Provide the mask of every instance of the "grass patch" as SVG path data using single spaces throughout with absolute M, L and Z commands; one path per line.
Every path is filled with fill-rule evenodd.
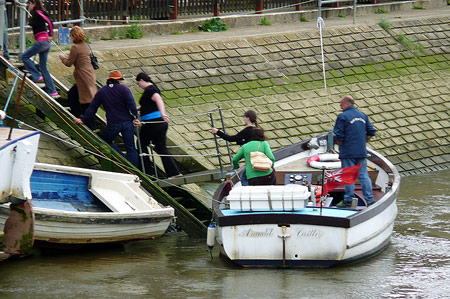
M 419 54 L 424 54 L 424 47 L 418 42 L 413 39 L 410 39 L 403 34 L 399 34 L 397 37 L 397 40 L 406 47 L 414 52 L 414 53 Z
M 344 18 L 347 16 L 341 13 L 339 13 L 338 16 L 340 18 Z
M 378 14 L 385 14 L 389 13 L 389 11 L 381 8 L 379 8 L 375 10 L 375 13 Z
M 378 25 L 385 30 L 388 30 L 392 28 L 393 27 L 391 23 L 384 18 L 382 18 L 378 21 Z
M 172 31 L 171 34 L 174 35 L 179 35 L 183 34 L 183 32 L 177 31 Z
M 268 26 L 272 25 L 270 21 L 267 21 L 269 20 L 265 17 L 264 16 L 261 20 L 261 21 L 260 25 L 264 26 Z
M 220 18 L 214 18 L 210 20 L 205 22 L 203 25 L 199 25 L 199 30 L 206 32 L 214 32 L 225 31 L 229 28 L 228 25 L 225 24 L 220 21 Z
M 413 9 L 422 10 L 427 9 L 422 7 L 422 6 L 415 5 L 414 4 Z
M 142 26 L 141 24 L 132 24 L 128 29 L 126 33 L 126 38 L 133 39 L 141 39 L 144 35 L 143 31 Z
M 301 23 L 302 22 L 309 22 L 309 21 L 306 17 L 302 16 L 300 18 Z

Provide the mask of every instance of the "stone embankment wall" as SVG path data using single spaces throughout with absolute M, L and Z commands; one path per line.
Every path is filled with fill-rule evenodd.
M 448 168 L 450 163 L 450 89 L 449 85 L 450 65 L 450 16 L 440 18 L 393 22 L 391 29 L 383 29 L 379 25 L 329 28 L 324 29 L 324 49 L 328 90 L 324 89 L 322 70 L 320 39 L 318 30 L 215 41 L 105 51 L 98 54 L 102 66 L 97 75 L 102 82 L 111 69 L 120 69 L 126 78 L 125 84 L 133 88 L 137 99 L 140 92 L 134 82 L 135 75 L 142 70 L 149 73 L 162 90 L 168 112 L 172 119 L 168 136 L 172 143 L 182 147 L 181 151 L 194 155 L 206 155 L 197 159 L 207 168 L 218 167 L 217 157 L 209 156 L 216 151 L 210 128 L 210 117 L 206 112 L 211 110 L 216 127 L 221 127 L 216 107 L 221 105 L 227 132 L 233 134 L 243 128 L 242 116 L 246 110 L 253 109 L 258 112 L 259 124 L 264 128 L 273 150 L 328 131 L 339 112 L 339 98 L 348 94 L 355 98 L 359 109 L 369 115 L 378 131 L 377 137 L 370 142 L 369 146 L 385 155 L 405 174 Z M 220 152 L 226 157 L 227 150 L 222 142 Z M 67 81 L 71 80 L 66 70 L 64 74 Z M 232 153 L 237 150 L 238 146 L 232 146 Z

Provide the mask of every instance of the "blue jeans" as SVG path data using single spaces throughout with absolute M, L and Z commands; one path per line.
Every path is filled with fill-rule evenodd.
M 119 153 L 125 157 L 129 162 L 138 167 L 138 154 L 134 144 L 135 144 L 134 139 L 134 127 L 132 121 L 127 121 L 127 122 L 111 124 L 107 124 L 100 136 L 106 142 Z M 122 133 L 122 137 L 125 145 L 126 151 L 126 155 L 113 143 L 114 139 L 118 136 L 119 133 Z
M 249 184 L 246 174 L 246 169 L 245 166 L 243 171 L 240 180 L 241 178 L 241 185 L 244 186 L 249 186 Z
M 20 56 L 20 57 L 24 64 L 26 69 L 30 72 L 31 76 L 31 80 L 36 81 L 39 79 L 41 73 L 44 79 L 45 85 L 44 91 L 50 94 L 56 92 L 54 84 L 50 74 L 47 68 L 47 58 L 51 47 L 51 43 L 47 41 L 41 42 L 36 42 Z M 36 68 L 34 62 L 30 58 L 39 53 L 39 67 L 40 73 Z
M 372 191 L 372 183 L 368 175 L 367 166 L 367 159 L 363 158 L 357 159 L 341 159 L 342 165 L 343 168 L 360 164 L 361 163 L 361 167 L 359 171 L 360 173 L 358 177 L 360 181 L 363 193 L 364 198 L 367 202 L 369 204 L 374 201 Z M 345 189 L 344 202 L 351 203 L 354 196 L 354 189 L 355 183 L 350 185 L 345 185 Z

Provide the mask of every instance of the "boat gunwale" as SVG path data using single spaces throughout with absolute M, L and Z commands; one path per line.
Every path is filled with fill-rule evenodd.
M 20 137 L 16 139 L 12 139 L 8 142 L 3 145 L 0 146 L 0 151 L 1 151 L 12 145 L 13 145 L 18 142 L 22 140 L 27 139 L 35 135 L 37 135 L 41 133 L 40 131 L 35 131 L 23 130 L 15 128 L 14 130 L 28 131 L 31 133 Z M 13 138 L 13 136 L 10 137 Z

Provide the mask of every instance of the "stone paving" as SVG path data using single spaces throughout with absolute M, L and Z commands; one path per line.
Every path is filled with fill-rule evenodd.
M 365 25 L 324 27 L 323 37 L 327 83 L 328 89 L 324 89 L 319 31 L 315 29 L 232 37 L 225 39 L 201 40 L 135 47 L 130 40 L 130 47 L 106 50 L 96 53 L 102 66 L 97 75 L 104 80 L 111 69 L 120 69 L 126 79 L 124 83 L 131 87 L 137 100 L 141 92 L 133 81 L 139 71 L 147 71 L 162 90 L 168 113 L 172 119 L 169 135 L 170 143 L 181 148 L 170 148 L 173 152 L 207 156 L 196 159 L 206 168 L 218 167 L 217 157 L 211 156 L 216 150 L 210 130 L 212 117 L 217 127 L 221 127 L 217 106 L 221 106 L 227 133 L 234 134 L 243 128 L 242 114 L 249 109 L 258 111 L 259 123 L 265 130 L 273 150 L 332 129 L 339 108 L 338 101 L 343 95 L 350 94 L 356 99 L 358 108 L 369 115 L 378 131 L 377 137 L 368 145 L 387 156 L 404 174 L 418 173 L 450 167 L 450 91 L 449 84 L 450 62 L 450 16 L 444 15 L 410 20 L 390 20 L 391 29 L 384 29 L 375 22 Z M 50 69 L 67 82 L 71 81 L 70 71 L 53 62 Z M 226 157 L 227 149 L 220 142 L 220 152 Z M 232 153 L 237 150 L 238 146 L 232 146 Z

